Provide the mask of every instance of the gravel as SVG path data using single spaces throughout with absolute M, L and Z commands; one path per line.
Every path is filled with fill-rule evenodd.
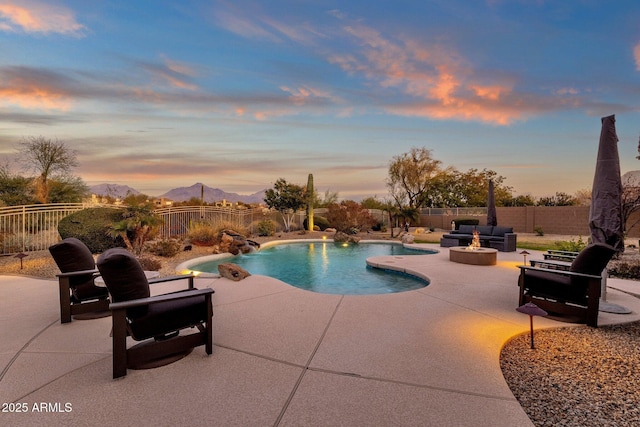
M 599 426 L 640 426 L 640 354 L 638 350 L 640 343 L 640 322 L 591 329 L 585 326 L 534 331 L 535 350 L 530 348 L 530 334 L 526 333 L 515 337 L 503 347 L 500 362 L 504 377 L 513 393 L 535 426 L 574 426 L 578 427 Z

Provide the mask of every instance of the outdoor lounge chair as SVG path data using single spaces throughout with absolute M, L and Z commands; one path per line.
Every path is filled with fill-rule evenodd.
M 93 256 L 85 244 L 76 238 L 67 238 L 49 247 L 49 251 L 61 272 L 57 275 L 59 283 L 60 307 L 61 323 L 71 322 L 73 315 L 85 314 L 88 318 L 103 317 L 110 315 L 108 293 L 107 288 L 95 286 L 94 281 L 98 274 Z
M 610 246 L 596 243 L 589 245 L 580 252 L 567 270 L 524 266 L 520 266 L 519 287 L 520 287 L 519 302 L 520 306 L 528 302 L 532 302 L 552 315 L 565 316 L 572 316 L 580 322 L 584 322 L 590 326 L 597 327 L 600 293 L 601 295 L 602 272 L 616 251 Z
M 213 332 L 211 295 L 215 292 L 208 288 L 200 290 L 193 288 L 194 275 L 184 275 L 148 280 L 137 259 L 129 252 L 122 248 L 114 248 L 106 251 L 98 258 L 97 265 L 111 296 L 113 355 L 113 378 L 125 376 L 128 369 L 145 369 L 164 365 L 180 359 L 188 354 L 197 346 L 204 345 L 207 355 L 212 353 Z M 149 283 L 184 280 L 188 280 L 188 289 L 176 292 L 150 297 Z M 145 341 L 127 349 L 127 335 L 138 341 Z M 196 327 L 198 331 L 190 334 L 180 334 L 181 330 Z

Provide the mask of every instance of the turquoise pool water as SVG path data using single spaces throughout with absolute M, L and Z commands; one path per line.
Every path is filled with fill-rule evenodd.
M 389 243 L 365 243 L 344 245 L 331 242 L 303 242 L 276 245 L 253 253 L 202 263 L 190 267 L 191 270 L 217 273 L 218 264 L 228 262 L 236 263 L 252 274 L 270 276 L 299 288 L 320 293 L 356 295 L 393 293 L 417 289 L 427 286 L 428 282 L 410 275 L 368 267 L 365 260 L 369 257 L 387 255 L 425 255 L 436 251 L 406 249 L 401 245 Z

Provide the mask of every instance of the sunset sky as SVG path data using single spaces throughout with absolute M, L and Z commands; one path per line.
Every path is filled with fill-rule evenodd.
M 80 165 L 75 171 L 87 184 L 123 183 L 152 196 L 199 182 L 231 192 L 249 194 L 271 186 L 279 177 L 302 185 L 313 172 L 317 190 L 339 192 L 340 198 L 387 197 L 385 182 L 390 159 L 415 147 L 428 147 L 435 158 L 464 172 L 471 168 L 495 170 L 516 193 L 549 196 L 560 190 L 571 194 L 591 187 L 602 117 L 616 114 L 622 172 L 639 169 L 640 103 L 640 1 L 636 0 L 414 0 L 347 1 L 319 0 L 224 1 L 0 0 L 0 159 L 12 165 L 19 140 L 35 135 L 60 140 L 77 152 Z

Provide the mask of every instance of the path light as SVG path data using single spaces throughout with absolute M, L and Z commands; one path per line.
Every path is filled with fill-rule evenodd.
M 28 254 L 23 253 L 19 253 L 14 256 L 14 257 L 19 259 L 20 261 L 20 268 L 22 271 L 23 267 L 23 258 L 24 258 L 28 256 Z
M 533 303 L 529 302 L 515 309 L 519 312 L 529 315 L 530 319 L 530 329 L 531 345 L 531 349 L 534 349 L 534 343 L 533 320 L 533 316 L 546 316 L 548 313 Z
M 531 254 L 525 250 L 524 250 L 519 253 L 522 255 L 523 255 L 523 263 L 526 267 L 526 259 L 527 255 Z

